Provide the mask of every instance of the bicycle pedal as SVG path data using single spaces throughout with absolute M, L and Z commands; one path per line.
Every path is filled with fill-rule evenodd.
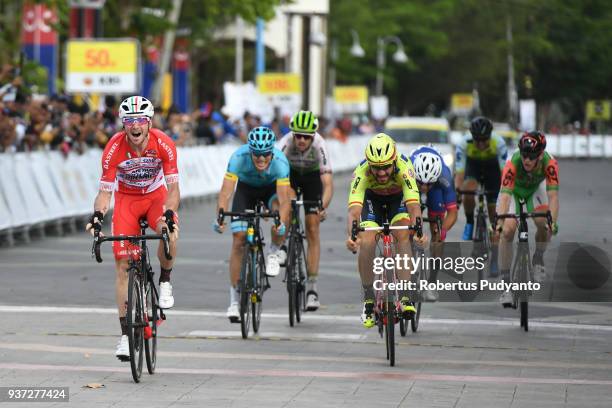
M 516 306 L 511 303 L 502 303 L 503 308 L 511 308 L 516 309 Z
M 231 317 L 229 318 L 230 322 L 231 323 L 240 323 L 240 318 L 238 317 Z
M 128 362 L 130 361 L 130 357 L 128 356 L 117 356 L 118 359 L 122 362 Z

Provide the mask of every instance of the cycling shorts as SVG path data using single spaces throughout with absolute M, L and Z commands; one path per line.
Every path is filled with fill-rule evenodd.
M 298 187 L 302 190 L 302 199 L 309 201 L 318 201 L 322 195 L 322 188 L 321 175 L 319 170 L 304 174 L 291 170 L 290 177 L 291 188 L 296 192 Z M 318 206 L 315 205 L 304 206 L 306 214 L 318 214 Z
M 410 220 L 410 217 L 405 206 L 402 201 L 403 197 L 403 192 L 397 194 L 389 195 L 380 195 L 372 193 L 370 190 L 366 190 L 364 204 L 362 210 L 360 227 L 375 227 L 383 225 L 385 218 L 385 205 L 386 207 L 386 219 L 389 220 L 391 225 L 401 220 L 406 219 Z
M 466 160 L 465 179 L 475 179 L 477 182 L 482 180 L 485 190 L 488 192 L 486 196 L 488 204 L 492 205 L 496 203 L 501 185 L 501 170 L 499 166 L 499 162 L 496 158 L 488 160 L 475 160 L 468 158 Z
M 163 207 L 165 203 L 167 195 L 167 188 L 161 187 L 148 194 L 126 194 L 118 192 L 115 193 L 115 204 L 112 219 L 112 235 L 140 235 L 140 219 L 146 218 L 150 228 L 155 230 L 159 220 L 163 215 Z M 125 259 L 131 256 L 136 257 L 139 255 L 139 246 L 130 244 L 128 241 L 113 241 L 113 252 L 116 259 Z
M 268 209 L 272 209 L 272 202 L 277 199 L 276 188 L 276 181 L 266 186 L 260 187 L 255 187 L 242 182 L 238 181 L 233 200 L 232 207 L 232 212 L 243 212 L 247 209 L 255 209 L 256 205 L 261 200 Z M 247 222 L 237 217 L 231 217 L 231 229 L 233 233 L 244 232 L 247 230 Z

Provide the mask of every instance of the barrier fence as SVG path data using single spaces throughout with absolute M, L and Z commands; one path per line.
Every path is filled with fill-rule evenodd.
M 14 235 L 19 234 L 28 242 L 30 229 L 36 228 L 44 235 L 44 227 L 55 226 L 61 235 L 64 226 L 74 231 L 76 220 L 92 213 L 94 199 L 97 193 L 101 168 L 100 162 L 101 150 L 93 149 L 84 154 L 65 157 L 58 152 L 42 152 L 7 154 L 0 154 L 0 232 L 12 244 Z M 181 199 L 215 195 L 220 189 L 228 160 L 237 147 L 236 145 L 186 147 L 178 149 Z M 612 135 L 547 135 L 547 151 L 559 158 L 612 158 Z M 351 171 L 363 158 L 363 152 L 369 136 L 351 136 L 345 144 L 332 139 L 327 141 L 332 166 L 336 172 Z M 407 155 L 411 152 L 401 152 Z

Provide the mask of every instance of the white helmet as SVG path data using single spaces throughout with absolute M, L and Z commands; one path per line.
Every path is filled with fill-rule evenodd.
M 413 163 L 416 175 L 416 180 L 424 184 L 435 183 L 439 178 L 442 172 L 442 162 L 439 156 L 436 154 L 428 152 L 423 152 L 416 155 Z
M 152 118 L 154 114 L 154 107 L 152 103 L 148 99 L 141 96 L 131 96 L 122 101 L 119 108 L 119 118 L 144 116 L 150 118 Z

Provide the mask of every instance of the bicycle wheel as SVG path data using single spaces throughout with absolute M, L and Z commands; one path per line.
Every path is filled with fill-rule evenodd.
M 293 327 L 297 313 L 295 309 L 297 304 L 296 269 L 296 261 L 295 259 L 296 255 L 295 246 L 294 231 L 292 227 L 289 240 L 288 251 L 288 257 L 286 265 L 286 280 L 288 296 L 288 309 L 290 326 Z
M 296 312 L 296 319 L 298 323 L 301 322 L 301 314 L 302 310 L 306 310 L 305 287 L 305 281 L 307 273 L 305 258 L 305 254 L 302 237 L 300 237 L 296 242 L 296 266 L 295 270 L 296 286 L 296 304 L 295 308 Z
M 250 328 L 250 301 L 251 289 L 252 275 L 251 252 L 247 244 L 244 251 L 241 268 L 241 279 L 239 283 L 240 295 L 240 303 L 239 307 L 240 319 L 242 338 L 247 340 Z
M 253 260 L 254 265 L 255 281 L 257 282 L 257 286 L 251 295 L 252 324 L 254 333 L 258 333 L 261 321 L 262 305 L 263 294 L 265 290 L 266 281 L 265 268 L 265 262 L 263 256 L 263 251 L 260 249 L 257 253 L 256 259 Z
M 402 317 L 400 319 L 400 335 L 403 337 L 405 337 L 407 333 L 407 328 L 409 324 L 408 321 L 409 320 Z
M 528 330 L 528 302 L 526 301 L 521 301 L 520 304 L 520 311 L 521 327 L 523 327 L 524 331 L 527 332 Z
M 153 283 L 150 279 L 147 279 L 145 294 L 145 303 L 146 307 L 145 311 L 146 319 L 145 321 L 146 325 L 144 338 L 146 363 L 149 374 L 154 374 L 156 366 L 157 336 L 158 306 L 158 296 Z
M 414 316 L 410 321 L 411 329 L 413 333 L 417 332 L 419 324 L 419 320 L 421 311 L 422 303 L 419 301 L 416 305 L 416 312 Z
M 131 370 L 134 381 L 138 383 L 142 374 L 144 347 L 143 341 L 144 337 L 144 313 L 143 289 L 144 289 L 140 275 L 140 271 L 135 267 L 129 268 L 128 290 L 127 319 L 130 361 Z
M 392 302 L 387 302 L 386 305 L 387 310 L 386 313 L 386 319 L 385 332 L 386 336 L 387 350 L 388 358 L 390 366 L 395 366 L 395 340 L 394 336 L 395 316 L 395 304 Z

